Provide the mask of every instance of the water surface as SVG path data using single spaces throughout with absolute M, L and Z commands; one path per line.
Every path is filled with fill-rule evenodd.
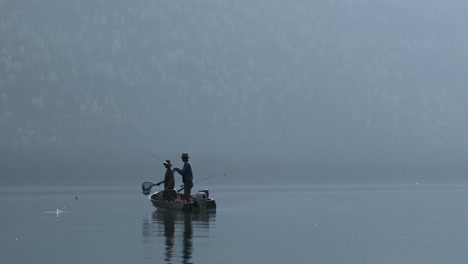
M 265 186 L 250 187 L 242 186 L 201 186 L 210 188 L 210 195 L 217 200 L 218 210 L 214 213 L 186 214 L 156 210 L 137 186 L 87 187 L 0 187 L 0 263 L 224 263 L 465 263 L 468 259 L 468 188 L 464 185 L 436 185 L 412 184 L 406 185 Z

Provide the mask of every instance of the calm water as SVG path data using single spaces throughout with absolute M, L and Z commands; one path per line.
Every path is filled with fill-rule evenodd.
M 125 187 L 58 187 L 50 188 L 40 187 L 14 188 L 0 187 L 0 263 L 229 263 L 452 263 L 468 263 L 468 187 L 461 185 L 415 185 L 314 186 L 288 187 L 282 186 L 236 187 L 210 186 L 210 195 L 217 200 L 218 208 L 217 213 L 205 214 L 192 214 L 172 213 L 155 210 L 146 197 L 142 195 L 138 185 Z

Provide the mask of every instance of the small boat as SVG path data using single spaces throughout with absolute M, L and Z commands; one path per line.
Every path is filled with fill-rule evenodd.
M 202 190 L 198 191 L 195 195 L 192 195 L 192 202 L 187 202 L 183 199 L 183 195 L 179 194 L 174 190 L 172 194 L 170 194 L 171 199 L 166 199 L 163 195 L 164 191 L 160 191 L 156 192 L 149 196 L 151 202 L 155 208 L 165 210 L 178 210 L 187 212 L 196 211 L 211 211 L 216 210 L 216 204 L 215 200 L 209 197 L 209 190 Z

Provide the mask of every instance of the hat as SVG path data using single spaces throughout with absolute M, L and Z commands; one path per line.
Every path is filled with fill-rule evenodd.
M 184 152 L 183 154 L 182 152 L 181 158 L 189 158 L 189 154 Z
M 166 160 L 163 164 L 165 166 L 170 165 L 168 166 L 172 166 L 171 161 L 170 160 Z

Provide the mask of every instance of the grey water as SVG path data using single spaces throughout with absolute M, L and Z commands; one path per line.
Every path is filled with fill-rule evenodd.
M 416 184 L 393 185 L 255 186 L 201 186 L 210 189 L 210 196 L 217 200 L 218 210 L 214 213 L 195 213 L 189 214 L 156 210 L 142 193 L 138 186 L 67 187 L 0 187 L 0 263 L 224 263 L 441 263 L 465 263 L 468 259 L 468 185 L 462 184 Z

